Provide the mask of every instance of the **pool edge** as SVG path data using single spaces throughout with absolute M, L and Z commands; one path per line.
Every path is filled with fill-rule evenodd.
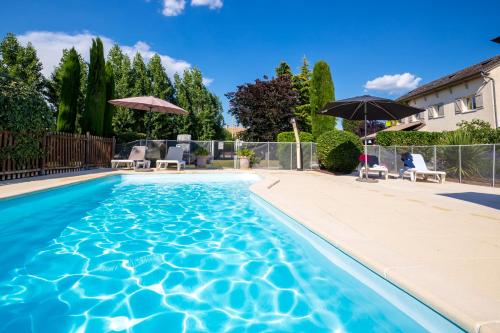
M 330 238 L 319 231 L 313 229 L 292 211 L 274 201 L 272 197 L 266 196 L 265 192 L 271 189 L 276 184 L 280 182 L 279 177 L 271 176 L 261 173 L 257 173 L 261 176 L 262 180 L 250 185 L 249 189 L 253 195 L 255 195 L 266 203 L 303 227 L 313 234 L 326 242 L 344 254 L 381 278 L 422 304 L 446 320 L 463 330 L 469 332 L 482 333 L 484 329 L 490 323 L 479 323 L 475 322 L 471 323 L 473 320 L 463 313 L 455 314 L 461 310 L 455 309 L 450 309 L 450 306 L 443 301 L 439 302 L 434 301 L 432 298 L 425 295 L 425 291 L 420 290 L 410 283 L 390 277 L 386 274 L 390 267 L 385 267 L 383 264 L 374 262 L 355 253 L 354 251 Z

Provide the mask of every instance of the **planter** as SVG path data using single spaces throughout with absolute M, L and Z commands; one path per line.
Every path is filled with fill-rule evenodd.
M 197 156 L 196 159 L 196 163 L 197 167 L 206 167 L 208 163 L 208 156 Z
M 240 163 L 240 169 L 249 169 L 250 167 L 250 161 L 248 157 L 242 156 L 241 156 L 239 161 Z

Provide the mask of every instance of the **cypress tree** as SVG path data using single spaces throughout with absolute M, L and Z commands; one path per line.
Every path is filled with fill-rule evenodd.
M 147 68 L 142 56 L 140 53 L 136 53 L 133 60 L 132 65 L 130 76 L 131 81 L 132 85 L 131 90 L 131 96 L 147 96 L 151 94 L 151 85 L 150 81 L 148 77 Z M 146 129 L 145 118 L 147 112 L 141 111 L 134 111 L 133 116 L 135 124 L 135 131 L 141 133 L 146 133 Z
M 92 46 L 90 50 L 90 60 L 87 84 L 87 91 L 85 107 L 85 124 L 84 129 L 95 135 L 103 135 L 103 129 L 104 115 L 106 104 L 106 78 L 104 54 L 102 41 L 98 37 L 92 41 Z
M 113 105 L 107 102 L 108 101 L 115 98 L 115 84 L 113 66 L 108 62 L 105 67 L 106 79 L 106 103 L 104 115 L 103 128 L 103 135 L 106 137 L 111 137 L 113 134 L 113 118 L 115 109 Z
M 173 103 L 175 104 L 174 98 L 175 92 L 174 87 L 163 66 L 159 55 L 155 54 L 150 60 L 147 66 L 147 71 L 151 86 L 151 95 Z M 156 139 L 175 138 L 180 129 L 180 117 L 176 115 L 165 114 L 153 112 L 155 113 L 145 115 L 145 120 L 150 121 L 151 136 Z
M 275 70 L 276 75 L 279 77 L 286 75 L 292 77 L 293 75 L 291 68 L 285 61 L 281 61 L 279 65 Z
M 311 73 L 309 69 L 309 65 L 308 60 L 304 56 L 303 61 L 300 73 L 294 76 L 293 76 L 292 80 L 294 88 L 299 94 L 299 104 L 295 108 L 294 115 L 298 122 L 301 130 L 307 132 L 311 132 L 311 121 L 310 98 L 310 85 Z
M 310 93 L 311 120 L 312 126 L 312 133 L 315 138 L 319 137 L 322 133 L 330 131 L 335 129 L 336 121 L 335 117 L 318 115 L 318 111 L 325 106 L 327 102 L 335 100 L 334 86 L 329 66 L 325 61 L 320 61 L 315 64 L 312 74 Z
M 63 132 L 74 133 L 76 126 L 76 119 L 78 111 L 78 101 L 80 93 L 80 81 L 81 69 L 78 54 L 73 47 L 69 52 L 62 66 L 61 73 L 61 84 L 59 110 L 57 120 L 57 130 Z

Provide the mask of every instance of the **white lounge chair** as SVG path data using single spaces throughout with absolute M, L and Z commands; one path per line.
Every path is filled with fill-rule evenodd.
M 412 182 L 416 182 L 417 176 L 423 176 L 424 180 L 426 180 L 428 176 L 434 176 L 436 180 L 440 183 L 444 183 L 446 176 L 446 172 L 442 171 L 433 171 L 428 169 L 425 162 L 424 157 L 420 154 L 411 154 L 413 163 L 415 167 L 407 170 L 403 173 L 403 177 L 409 177 Z
M 170 147 L 168 150 L 167 155 L 165 160 L 157 160 L 156 163 L 156 167 L 160 170 L 163 166 L 166 170 L 169 164 L 176 164 L 178 172 L 181 168 L 182 167 L 186 168 L 185 167 L 185 162 L 183 159 L 183 155 L 184 151 L 183 151 L 182 147 Z
M 133 146 L 129 155 L 128 159 L 118 160 L 111 160 L 111 168 L 118 168 L 121 166 L 125 166 L 125 168 L 136 168 L 139 164 L 145 167 L 148 166 L 149 168 L 149 161 L 145 159 L 146 152 L 147 146 Z
M 379 162 L 377 157 L 372 155 L 367 155 L 368 157 L 368 163 L 372 163 L 372 166 L 368 165 L 368 175 L 371 173 L 378 173 L 380 177 L 384 177 L 387 181 L 388 177 L 388 171 L 387 167 L 380 165 L 378 165 Z M 362 166 L 359 171 L 359 178 L 363 178 L 363 177 L 366 173 L 365 169 L 364 162 L 362 162 Z

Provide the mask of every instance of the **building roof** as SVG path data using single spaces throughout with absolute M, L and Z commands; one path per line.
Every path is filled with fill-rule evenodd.
M 234 126 L 226 126 L 226 130 L 228 130 L 231 134 L 232 135 L 238 135 L 245 131 L 246 129 L 242 127 Z
M 424 123 L 420 121 L 415 121 L 415 122 L 399 124 L 395 126 L 391 126 L 380 131 L 379 132 L 386 131 L 408 131 L 417 130 L 425 126 L 425 123 Z M 378 132 L 375 133 L 373 133 L 361 138 L 364 142 L 365 139 L 370 140 L 371 140 L 375 139 Z
M 417 88 L 398 98 L 397 101 L 406 101 L 412 98 L 438 90 L 448 86 L 473 77 L 478 76 L 483 72 L 486 72 L 492 68 L 500 64 L 500 55 L 496 56 L 488 59 L 481 62 L 435 80 Z

